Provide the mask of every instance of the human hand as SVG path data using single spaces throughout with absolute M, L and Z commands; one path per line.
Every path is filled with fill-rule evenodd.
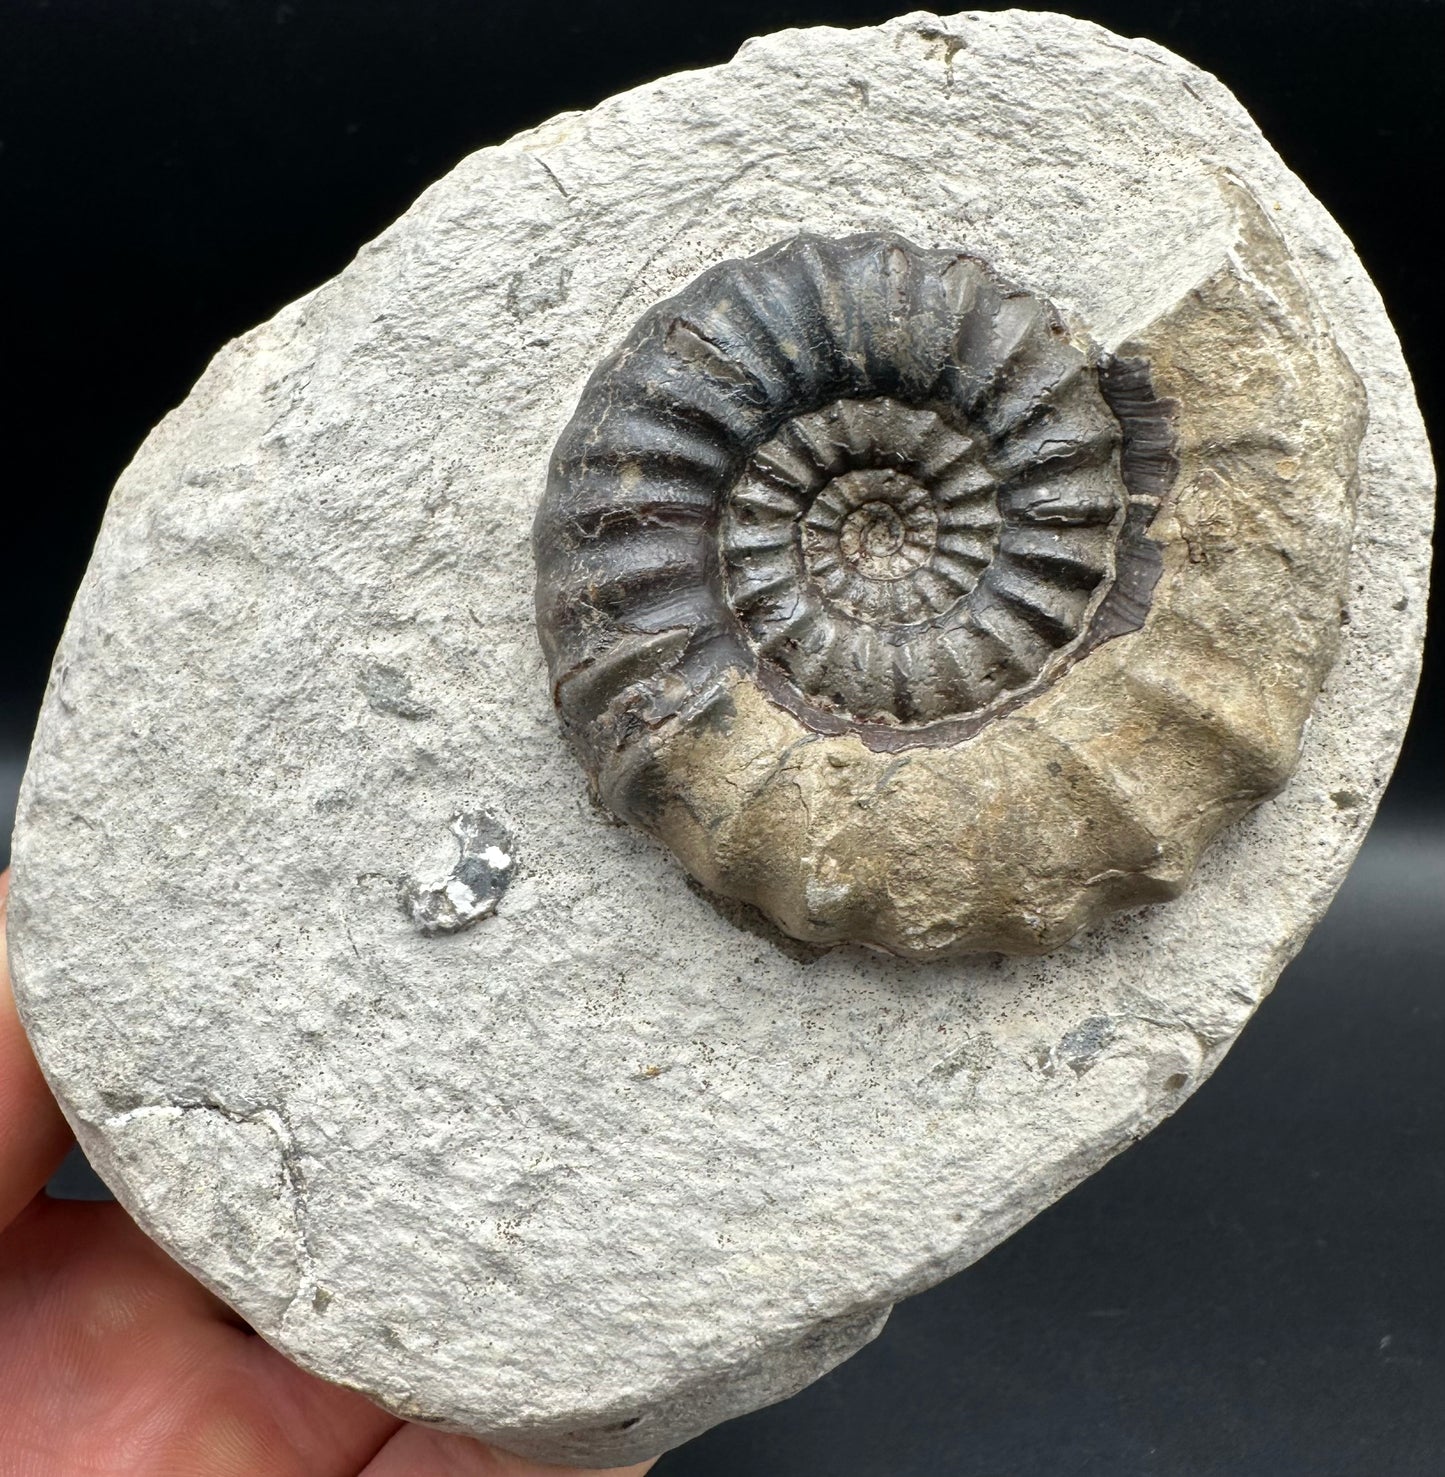
M 291 1364 L 142 1234 L 118 1204 L 52 1201 L 43 1188 L 70 1145 L 71 1134 L 37 1067 L 15 1012 L 2 938 L 9 873 L 0 874 L 0 1393 L 0 1477 L 565 1477 L 564 1473 L 463 1438 L 397 1420 L 355 1393 L 326 1383 Z M 640 1477 L 651 1461 L 613 1472 Z

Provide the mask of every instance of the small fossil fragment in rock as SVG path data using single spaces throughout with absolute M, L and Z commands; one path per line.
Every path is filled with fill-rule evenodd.
M 402 884 L 401 899 L 404 912 L 421 932 L 428 934 L 453 933 L 493 914 L 516 873 L 517 855 L 514 841 L 507 828 L 483 810 L 458 814 L 449 827 L 458 844 L 444 843 L 445 854 L 421 863 Z

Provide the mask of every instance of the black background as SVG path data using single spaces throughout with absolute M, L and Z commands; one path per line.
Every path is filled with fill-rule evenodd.
M 725 1426 L 662 1462 L 664 1477 L 1034 1473 L 1381 1477 L 1445 1475 L 1445 1118 L 1442 1107 L 1445 808 L 1438 617 L 1433 660 L 1382 821 L 1332 913 L 1212 1083 L 1170 1122 L 968 1273 L 899 1309 L 883 1338 L 836 1374 L 785 1405 Z M 748 35 L 798 23 L 872 24 L 903 8 L 849 3 L 615 4 L 465 0 L 3 0 L 0 10 L 0 283 L 4 292 L 5 536 L 10 592 L 0 653 L 0 763 L 17 773 L 55 644 L 111 484 L 154 421 L 179 401 L 219 345 L 326 278 L 466 152 L 665 72 L 725 61 Z M 1060 8 L 1166 45 L 1221 77 L 1354 241 L 1397 324 L 1429 424 L 1442 416 L 1440 207 L 1445 6 L 1436 0 L 1117 1 Z

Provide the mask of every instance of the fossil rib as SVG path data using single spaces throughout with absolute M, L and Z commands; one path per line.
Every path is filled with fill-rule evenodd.
M 747 260 L 723 262 L 647 313 L 594 375 L 557 447 L 535 532 L 539 626 L 563 722 L 606 804 L 668 843 L 706 886 L 755 903 L 798 938 L 857 939 L 918 958 L 982 948 L 1046 950 L 1104 912 L 1174 895 L 1208 838 L 1289 774 L 1305 714 L 1331 658 L 1361 396 L 1252 202 L 1240 201 L 1241 257 L 1258 257 L 1268 290 L 1237 265 L 1199 288 L 1142 341 L 1111 357 L 1068 329 L 1052 305 L 960 251 L 922 250 L 887 232 L 831 240 L 801 235 Z M 1303 560 L 1263 602 L 1250 559 L 1201 565 L 1179 520 L 1203 479 L 1258 530 L 1304 513 Z M 1330 433 L 1306 446 L 1301 432 L 1327 406 L 1337 409 Z M 1250 448 L 1289 445 L 1289 480 Z M 1256 696 L 1230 713 L 1200 683 Z M 1239 641 L 1247 610 L 1262 640 Z M 1300 647 L 1297 603 L 1312 636 Z

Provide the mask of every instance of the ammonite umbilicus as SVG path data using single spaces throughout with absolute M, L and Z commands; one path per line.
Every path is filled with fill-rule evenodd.
M 1227 275 L 1179 304 L 1150 340 L 1105 355 L 1043 298 L 959 250 L 923 250 L 888 232 L 830 240 L 803 234 L 746 260 L 721 262 L 645 315 L 592 377 L 556 449 L 535 535 L 539 625 L 562 719 L 607 806 L 667 843 L 704 885 L 759 906 L 791 935 L 817 941 L 856 939 L 919 959 L 976 949 L 1045 951 L 1104 913 L 1177 894 L 1211 836 L 1288 776 L 1308 709 L 1332 655 L 1348 502 L 1300 498 L 1305 461 L 1319 459 L 1336 492 L 1349 481 L 1360 427 L 1307 446 L 1312 376 L 1348 375 L 1337 354 L 1310 332 L 1310 309 L 1262 220 L 1248 234 L 1275 280 Z M 1266 297 L 1292 293 L 1298 312 L 1271 312 Z M 1190 522 L 1200 492 L 1218 505 Z

